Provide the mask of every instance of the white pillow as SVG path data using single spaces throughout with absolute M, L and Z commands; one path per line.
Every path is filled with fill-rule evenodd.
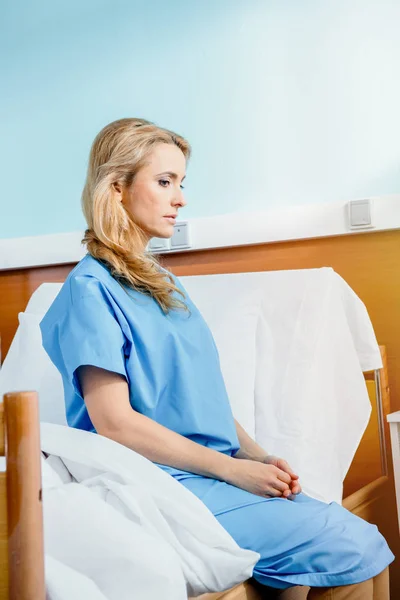
M 18 391 L 38 391 L 40 420 L 42 421 L 64 425 L 66 421 L 63 386 L 61 375 L 49 358 L 42 346 L 41 330 L 39 326 L 42 316 L 37 314 L 19 313 L 19 327 L 0 371 L 0 398 L 7 392 Z
M 63 283 L 43 283 L 37 288 L 30 298 L 26 308 L 25 313 L 35 314 L 43 317 L 61 289 Z

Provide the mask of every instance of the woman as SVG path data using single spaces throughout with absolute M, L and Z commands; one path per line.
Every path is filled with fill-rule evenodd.
M 186 205 L 182 190 L 190 148 L 184 138 L 142 119 L 122 119 L 106 126 L 97 136 L 92 147 L 82 201 L 88 227 L 84 239 L 89 252 L 70 274 L 41 324 L 44 347 L 62 375 L 68 421 L 71 426 L 97 432 L 131 448 L 156 463 L 203 501 L 240 546 L 258 551 L 261 556 L 253 575 L 261 584 L 282 590 L 297 585 L 312 586 L 309 598 L 388 599 L 387 566 L 394 558 L 377 529 L 334 503 L 327 505 L 302 494 L 298 477 L 284 460 L 269 455 L 252 440 L 232 416 L 212 334 L 177 278 L 162 268 L 145 248 L 152 237 L 170 238 L 179 209 Z

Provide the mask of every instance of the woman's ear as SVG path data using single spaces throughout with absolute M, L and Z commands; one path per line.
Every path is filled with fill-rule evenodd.
M 123 199 L 122 188 L 121 184 L 118 182 L 114 182 L 112 185 L 112 187 L 118 201 L 122 202 Z

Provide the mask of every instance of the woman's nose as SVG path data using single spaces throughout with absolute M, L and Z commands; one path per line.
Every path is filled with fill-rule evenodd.
M 182 207 L 186 206 L 187 202 L 185 199 L 185 198 L 183 193 L 181 189 L 174 201 L 174 205 L 178 205 Z

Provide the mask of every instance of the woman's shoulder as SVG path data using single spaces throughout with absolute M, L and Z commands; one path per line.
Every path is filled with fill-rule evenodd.
M 80 287 L 82 291 L 86 288 L 91 289 L 101 288 L 118 289 L 121 287 L 120 286 L 109 270 L 106 265 L 88 254 L 74 267 L 74 268 L 69 274 L 63 286 L 69 289 L 70 291 Z
M 90 255 L 86 255 L 73 269 L 67 277 L 58 294 L 49 308 L 41 322 L 42 331 L 45 326 L 50 327 L 58 321 L 70 311 L 84 303 L 87 303 L 94 299 L 102 302 L 106 300 L 107 290 L 114 291 L 119 290 L 120 286 L 105 266 Z
M 65 283 L 80 277 L 96 278 L 102 281 L 106 281 L 113 278 L 108 268 L 102 263 L 89 254 L 86 254 L 77 264 L 69 274 L 67 278 Z

